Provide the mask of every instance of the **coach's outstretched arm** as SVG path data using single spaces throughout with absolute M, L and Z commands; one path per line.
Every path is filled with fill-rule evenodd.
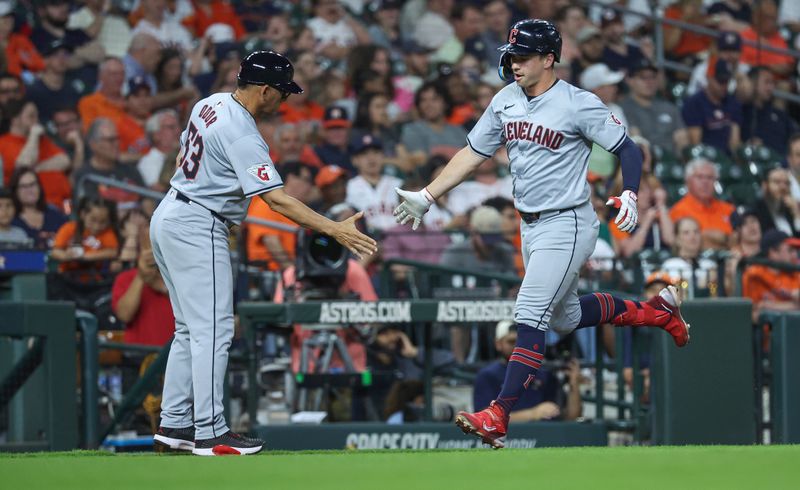
M 279 213 L 300 225 L 328 235 L 332 237 L 360 258 L 365 255 L 371 255 L 378 249 L 375 240 L 361 233 L 355 226 L 355 221 L 364 216 L 362 211 L 341 222 L 335 222 L 313 211 L 300 201 L 287 194 L 280 188 L 259 195 L 262 199 L 274 211 Z
M 417 192 L 406 191 L 395 188 L 402 201 L 393 212 L 398 223 L 403 224 L 413 220 L 412 225 L 413 230 L 417 229 L 422 218 L 434 201 L 451 190 L 466 179 L 486 158 L 474 152 L 469 146 L 465 146 L 451 159 L 439 175 L 428 186 Z

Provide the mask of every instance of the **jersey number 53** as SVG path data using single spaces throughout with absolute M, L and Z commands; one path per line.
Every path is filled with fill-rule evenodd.
M 194 123 L 190 122 L 189 124 L 185 147 L 183 149 L 183 158 L 180 165 L 187 179 L 193 180 L 199 171 L 200 163 L 204 149 L 203 139 Z

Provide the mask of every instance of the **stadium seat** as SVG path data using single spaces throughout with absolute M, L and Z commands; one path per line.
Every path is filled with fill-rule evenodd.
M 676 161 L 668 162 L 670 161 L 662 161 L 664 162 L 659 162 L 654 165 L 653 173 L 663 184 L 672 183 L 682 184 L 684 180 L 684 167 L 680 162 Z
M 719 173 L 720 182 L 721 182 L 725 185 L 733 184 L 745 181 L 749 181 L 753 180 L 749 168 L 747 168 L 735 163 L 718 163 L 717 166 Z
M 669 92 L 672 100 L 679 108 L 683 106 L 682 105 L 684 99 L 687 95 L 687 84 L 683 82 L 678 82 L 670 87 Z
M 758 182 L 762 182 L 766 175 L 767 171 L 775 167 L 781 166 L 781 162 L 771 162 L 749 161 L 745 163 L 745 167 L 748 171 L 751 181 Z
M 698 158 L 703 158 L 716 163 L 723 164 L 732 164 L 733 162 L 730 157 L 716 148 L 711 146 L 700 144 L 683 149 L 682 156 L 685 162 L 688 162 L 693 159 Z
M 782 156 L 777 153 L 768 147 L 759 145 L 745 145 L 737 151 L 737 158 L 743 162 L 756 162 L 764 164 L 764 163 L 779 162 L 782 160 Z
M 725 190 L 722 195 L 722 197 L 737 205 L 752 206 L 757 201 L 760 196 L 760 188 L 758 184 L 754 182 L 740 182 L 726 186 Z
M 668 202 L 670 206 L 674 204 L 686 194 L 687 190 L 685 186 L 681 183 L 668 183 L 663 186 L 667 192 L 668 196 Z
M 679 161 L 678 157 L 675 153 L 670 150 L 655 144 L 651 146 L 651 151 L 652 157 L 654 162 L 668 162 Z

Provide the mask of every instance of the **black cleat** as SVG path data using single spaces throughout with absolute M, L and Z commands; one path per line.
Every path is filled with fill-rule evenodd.
M 195 432 L 195 428 L 192 426 L 184 428 L 174 428 L 160 427 L 154 437 L 154 448 L 156 452 L 187 451 L 192 451 L 195 446 L 194 438 Z
M 261 451 L 265 443 L 263 440 L 243 436 L 232 431 L 229 431 L 221 436 L 211 439 L 195 440 L 194 447 L 192 451 L 194 455 L 209 456 L 234 455 L 254 454 Z

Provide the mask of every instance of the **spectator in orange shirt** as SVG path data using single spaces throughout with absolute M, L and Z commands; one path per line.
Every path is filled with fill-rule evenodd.
M 119 244 L 116 229 L 116 212 L 112 202 L 99 198 L 87 198 L 82 200 L 78 208 L 78 219 L 67 222 L 60 228 L 55 237 L 51 257 L 59 263 L 59 272 L 99 270 L 103 268 L 103 262 L 111 261 L 117 256 Z
M 246 32 L 239 17 L 230 3 L 219 0 L 193 0 L 194 14 L 183 19 L 182 23 L 195 37 L 200 38 L 206 36 L 208 28 L 215 24 L 220 23 L 231 27 L 237 40 L 241 38 Z
M 304 123 L 304 125 L 316 126 L 321 123 L 325 112 L 324 108 L 309 98 L 307 92 L 299 94 L 295 94 L 280 105 L 279 112 L 284 123 Z M 296 73 L 293 80 L 298 84 L 308 82 Z
M 322 168 L 317 174 L 314 181 L 315 185 L 319 190 L 321 195 L 321 202 L 317 211 L 323 214 L 327 213 L 336 206 L 345 203 L 347 190 L 348 174 L 344 168 L 334 165 L 329 165 Z
M 735 209 L 733 205 L 715 197 L 715 184 L 718 179 L 718 173 L 714 164 L 705 159 L 697 158 L 687 164 L 685 178 L 688 193 L 670 208 L 670 217 L 674 223 L 685 217 L 692 217 L 699 223 L 703 240 L 703 248 L 723 249 L 727 247 L 727 240 L 732 231 L 730 217 Z
M 85 132 L 95 120 L 102 117 L 111 120 L 117 128 L 119 139 L 119 147 L 122 152 L 119 159 L 124 163 L 136 163 L 148 149 L 146 136 L 142 125 L 135 118 L 146 120 L 150 112 L 149 87 L 140 77 L 131 80 L 130 94 L 127 98 L 123 96 L 123 86 L 125 78 L 125 72 L 123 62 L 116 58 L 110 58 L 101 64 L 99 71 L 99 85 L 97 91 L 81 98 L 78 104 L 78 109 Z M 143 87 L 147 87 L 146 93 Z
M 14 17 L 14 2 L 7 1 L 0 3 L 0 48 L 2 48 L 5 55 L 6 67 L 9 73 L 19 76 L 25 71 L 32 72 L 37 72 L 44 69 L 44 61 L 39 53 L 29 39 L 29 38 L 22 34 L 13 32 L 15 20 Z
M 740 33 L 744 41 L 759 42 L 765 46 L 784 49 L 788 49 L 788 45 L 779 32 L 777 4 L 772 0 L 762 0 L 754 7 L 753 18 L 753 25 Z M 795 67 L 795 61 L 792 56 L 776 53 L 745 44 L 742 49 L 741 62 L 751 66 L 764 66 L 771 70 L 780 77 L 785 77 L 791 74 Z
M 123 62 L 117 58 L 108 58 L 99 66 L 98 77 L 98 88 L 94 93 L 82 97 L 78 103 L 78 111 L 83 124 L 83 130 L 87 131 L 94 120 L 100 117 L 104 117 L 115 120 L 124 115 L 126 102 L 122 92 L 123 85 L 125 81 L 125 71 Z
M 761 312 L 765 310 L 794 311 L 800 308 L 800 272 L 794 271 L 782 271 L 763 265 L 751 265 L 745 272 L 742 279 L 743 289 L 743 295 L 753 300 L 753 322 L 756 323 Z M 761 241 L 761 255 L 772 261 L 778 262 L 797 263 L 797 253 L 790 247 L 788 234 L 778 230 L 771 230 L 763 234 Z
M 249 261 L 265 261 L 269 270 L 285 270 L 294 264 L 296 240 L 296 231 L 285 231 L 254 224 L 247 224 L 247 248 Z M 309 168 L 297 162 L 289 162 L 280 166 L 280 173 L 284 180 L 284 190 L 288 195 L 308 204 L 307 200 L 312 186 L 312 176 Z M 297 224 L 275 212 L 263 200 L 257 199 L 252 201 L 247 216 L 259 218 L 296 227 Z
M 119 160 L 123 163 L 137 163 L 149 149 L 149 142 L 144 129 L 146 123 L 152 112 L 152 98 L 150 90 L 145 80 L 141 77 L 137 77 L 130 80 L 128 87 L 128 94 L 126 98 L 126 112 L 115 121 L 119 134 L 122 153 Z
M 47 202 L 63 210 L 71 198 L 71 187 L 66 175 L 70 168 L 70 159 L 45 133 L 44 127 L 39 124 L 38 112 L 33 102 L 22 100 L 16 100 L 7 104 L 4 108 L 5 115 L 10 121 L 9 131 L 0 137 L 0 153 L 3 163 L 4 185 L 9 186 L 11 176 L 16 168 L 27 167 L 33 168 L 39 175 L 43 186 Z
M 710 46 L 711 39 L 707 36 L 664 24 L 664 43 L 666 52 L 674 59 L 681 60 L 689 58 L 690 60 Z M 665 10 L 664 18 L 702 26 L 705 22 L 705 16 L 702 9 L 702 0 L 679 0 Z

